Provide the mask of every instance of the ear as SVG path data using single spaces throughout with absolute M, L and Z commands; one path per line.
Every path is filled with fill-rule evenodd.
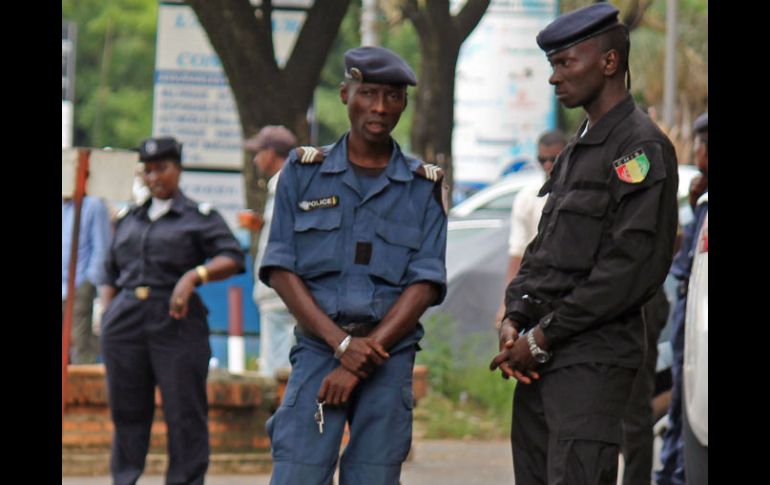
M 340 98 L 342 103 L 346 105 L 347 105 L 348 101 L 349 93 L 349 85 L 346 83 L 341 83 L 340 88 Z
M 605 53 L 604 53 L 602 61 L 603 63 L 603 74 L 609 77 L 613 76 L 617 72 L 619 65 L 619 52 L 615 49 L 611 49 Z

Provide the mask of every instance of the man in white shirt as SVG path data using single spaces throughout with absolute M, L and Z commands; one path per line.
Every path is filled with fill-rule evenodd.
M 506 287 L 518 272 L 526 246 L 535 237 L 540 216 L 547 197 L 538 197 L 537 195 L 543 183 L 550 175 L 556 157 L 567 143 L 566 136 L 559 129 L 543 132 L 538 141 L 538 153 L 537 158 L 544 172 L 544 178 L 536 183 L 532 183 L 521 190 L 514 200 L 511 213 L 511 227 L 508 247 L 509 263 L 505 281 Z M 499 326 L 504 314 L 504 305 L 501 301 L 495 320 L 495 325 Z
M 260 233 L 258 252 L 254 266 L 255 282 L 253 297 L 260 314 L 260 345 L 259 368 L 260 374 L 273 377 L 277 369 L 290 369 L 289 352 L 295 341 L 293 331 L 296 321 L 276 292 L 258 279 L 258 272 L 267 243 L 273 212 L 275 194 L 280 172 L 291 149 L 297 145 L 297 138 L 284 126 L 264 126 L 258 134 L 243 145 L 246 149 L 255 152 L 253 161 L 261 173 L 270 177 L 267 186 L 268 191 L 263 216 L 264 224 Z

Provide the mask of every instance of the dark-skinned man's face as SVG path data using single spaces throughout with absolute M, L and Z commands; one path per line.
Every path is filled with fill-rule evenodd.
M 363 83 L 350 83 L 343 85 L 340 94 L 342 102 L 347 105 L 348 116 L 351 124 L 351 133 L 370 142 L 382 142 L 388 139 L 390 134 L 397 124 L 407 104 L 406 87 L 385 84 Z
M 549 78 L 549 83 L 555 87 L 555 93 L 558 99 L 565 107 L 570 108 L 585 106 L 595 99 L 601 91 L 605 81 L 605 77 L 603 73 L 604 64 L 603 59 L 605 55 L 599 48 L 596 39 L 590 39 L 551 55 L 549 61 L 553 69 L 552 74 Z

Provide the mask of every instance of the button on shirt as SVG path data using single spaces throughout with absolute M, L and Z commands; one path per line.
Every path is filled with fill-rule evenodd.
M 447 220 L 440 203 L 435 196 L 436 183 L 415 175 L 414 171 L 421 165 L 420 161 L 404 155 L 393 140 L 392 154 L 383 177 L 377 178 L 365 196 L 361 191 L 359 181 L 347 158 L 347 134 L 335 144 L 324 148 L 326 158 L 320 163 L 300 163 L 294 150 L 283 167 L 277 190 L 273 219 L 267 247 L 258 276 L 264 283 L 269 284 L 269 269 L 279 267 L 297 274 L 304 282 L 323 311 L 337 322 L 358 321 L 380 321 L 407 286 L 420 281 L 428 281 L 437 285 L 440 293 L 433 305 L 442 302 L 446 292 L 445 259 Z
M 76 289 L 87 280 L 96 286 L 102 283 L 104 259 L 110 236 L 110 223 L 106 207 L 97 197 L 85 196 L 82 201 L 75 284 Z M 75 210 L 74 201 L 62 199 L 62 301 L 67 297 L 67 282 L 72 241 L 72 231 L 74 224 L 74 214 Z
M 218 255 L 226 256 L 237 262 L 239 274 L 245 270 L 243 251 L 219 212 L 212 209 L 206 214 L 202 213 L 195 202 L 185 197 L 181 191 L 175 196 L 168 212 L 155 221 L 151 221 L 148 215 L 151 198 L 140 206 L 133 208 L 117 222 L 115 232 L 105 265 L 107 284 L 119 288 L 134 288 L 138 286 L 148 286 L 158 288 L 173 288 L 184 273 Z

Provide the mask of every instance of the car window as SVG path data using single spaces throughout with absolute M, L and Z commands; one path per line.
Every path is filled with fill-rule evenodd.
M 514 200 L 518 192 L 501 194 L 500 196 L 491 200 L 485 204 L 479 206 L 477 210 L 486 210 L 503 211 L 510 212 Z

